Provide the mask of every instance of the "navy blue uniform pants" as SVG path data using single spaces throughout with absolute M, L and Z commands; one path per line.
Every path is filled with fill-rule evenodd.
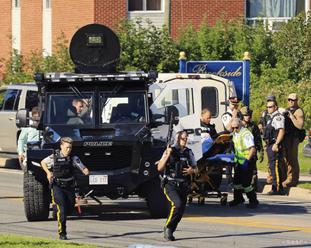
M 273 152 L 272 149 L 272 145 L 274 144 L 272 144 L 267 147 L 267 152 L 269 164 L 269 166 L 272 178 L 272 190 L 274 191 L 278 191 L 283 189 L 282 184 L 284 172 L 283 167 L 283 152 L 281 147 L 279 145 L 279 151 L 277 152 Z
M 174 182 L 175 181 L 168 181 L 168 182 L 164 187 L 164 193 L 171 205 L 170 211 L 165 225 L 168 228 L 173 232 L 176 230 L 177 226 L 181 219 L 184 213 L 185 208 L 187 200 L 188 190 L 188 185 L 187 183 L 183 183 L 179 184 Z
M 52 203 L 56 205 L 56 214 L 58 225 L 58 233 L 61 235 L 66 235 L 66 224 L 67 216 L 71 214 L 73 209 L 74 209 L 75 203 L 75 195 L 74 188 L 72 187 L 61 187 L 56 184 L 54 184 L 52 188 Z

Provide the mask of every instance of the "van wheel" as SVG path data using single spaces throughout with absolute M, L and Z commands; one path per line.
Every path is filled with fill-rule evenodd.
M 26 217 L 28 221 L 40 221 L 47 220 L 49 216 L 50 195 L 50 191 L 47 186 L 37 180 L 34 175 L 24 172 L 24 208 Z
M 146 191 L 146 197 L 147 203 L 151 217 L 154 218 L 165 218 L 168 216 L 169 208 L 169 203 L 164 194 L 163 191 L 160 186 L 160 179 L 156 178 L 143 185 Z

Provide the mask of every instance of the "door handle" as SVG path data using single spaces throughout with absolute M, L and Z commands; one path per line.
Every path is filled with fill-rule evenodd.
M 9 120 L 14 120 L 15 118 L 14 117 L 10 117 Z

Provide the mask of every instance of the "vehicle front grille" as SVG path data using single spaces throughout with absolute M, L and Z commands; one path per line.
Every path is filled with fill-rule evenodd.
M 80 158 L 82 162 L 88 169 L 93 171 L 100 170 L 114 170 L 123 168 L 131 166 L 132 150 L 132 146 L 112 146 L 110 147 L 74 147 L 72 154 L 76 155 Z

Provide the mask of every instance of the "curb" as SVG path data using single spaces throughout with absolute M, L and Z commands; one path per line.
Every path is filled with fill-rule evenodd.
M 0 158 L 0 168 L 16 169 L 20 169 L 18 159 L 6 158 Z
M 290 187 L 288 191 L 288 195 L 283 197 L 288 197 L 292 199 L 301 199 L 307 201 L 311 201 L 311 190 L 307 189 L 305 189 L 297 187 Z M 271 185 L 265 185 L 263 189 L 262 194 L 267 194 L 271 189 Z

